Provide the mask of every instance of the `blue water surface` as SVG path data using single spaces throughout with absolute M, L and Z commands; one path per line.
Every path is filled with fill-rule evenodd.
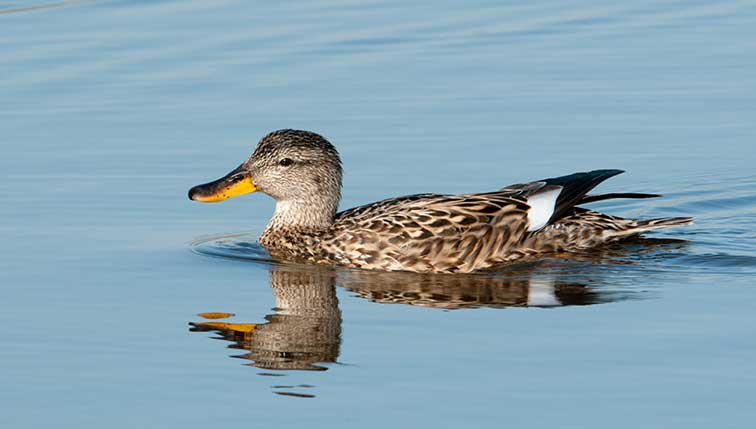
M 0 427 L 219 427 L 230 425 L 281 427 L 366 427 L 743 428 L 756 419 L 756 49 L 756 4 L 751 1 L 690 1 L 610 3 L 592 0 L 525 2 L 267 2 L 195 1 L 0 1 L 0 194 L 0 292 Z M 273 210 L 273 200 L 256 194 L 210 205 L 187 201 L 188 187 L 222 176 L 247 157 L 261 136 L 278 128 L 303 128 L 325 134 L 341 151 L 345 169 L 342 209 L 397 195 L 425 192 L 454 193 L 496 190 L 504 185 L 597 168 L 622 168 L 629 172 L 602 185 L 603 192 L 662 192 L 664 199 L 602 202 L 594 207 L 623 217 L 694 216 L 697 223 L 573 260 L 549 259 L 488 277 L 438 278 L 387 275 L 274 264 L 254 242 Z M 204 319 L 202 312 L 229 312 L 233 318 Z

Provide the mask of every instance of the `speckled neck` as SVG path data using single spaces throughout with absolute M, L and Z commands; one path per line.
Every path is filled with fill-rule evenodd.
M 334 196 L 320 195 L 308 200 L 292 201 L 276 201 L 275 211 L 261 237 L 261 242 L 269 243 L 278 235 L 283 234 L 290 235 L 298 231 L 305 231 L 312 232 L 328 229 L 333 223 L 337 209 L 340 196 L 337 192 Z
M 278 201 L 273 215 L 265 230 L 282 228 L 289 229 L 293 228 L 322 229 L 328 228 L 333 222 L 334 216 L 336 212 L 336 204 L 326 204 L 317 201 L 307 202 Z

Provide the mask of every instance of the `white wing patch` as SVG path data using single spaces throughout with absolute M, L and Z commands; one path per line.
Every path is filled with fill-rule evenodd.
M 560 186 L 553 189 L 538 193 L 527 198 L 527 203 L 530 207 L 527 216 L 529 222 L 529 226 L 527 230 L 528 232 L 536 231 L 547 225 L 548 221 L 554 213 L 556 201 L 563 188 Z

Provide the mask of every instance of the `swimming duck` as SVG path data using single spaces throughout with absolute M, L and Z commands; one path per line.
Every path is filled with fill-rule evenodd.
M 378 270 L 445 273 L 469 273 L 543 255 L 583 250 L 661 228 L 692 224 L 692 218 L 681 217 L 638 220 L 616 217 L 579 207 L 584 204 L 614 198 L 647 198 L 659 196 L 652 194 L 620 193 L 588 195 L 591 190 L 605 180 L 624 171 L 620 170 L 596 170 L 508 186 L 493 192 L 456 195 L 420 194 L 389 199 L 338 212 L 342 183 L 342 164 L 336 148 L 321 135 L 307 131 L 286 129 L 273 132 L 262 138 L 252 155 L 238 167 L 222 178 L 190 189 L 189 199 L 202 202 L 216 202 L 251 192 L 262 192 L 276 199 L 275 211 L 258 241 L 277 259 Z

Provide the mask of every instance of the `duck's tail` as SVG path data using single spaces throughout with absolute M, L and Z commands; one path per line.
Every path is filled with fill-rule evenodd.
M 694 222 L 692 217 L 672 217 L 670 218 L 660 218 L 644 220 L 634 220 L 624 225 L 624 228 L 620 228 L 611 232 L 612 238 L 617 239 L 625 238 L 647 232 L 670 227 L 690 225 Z

